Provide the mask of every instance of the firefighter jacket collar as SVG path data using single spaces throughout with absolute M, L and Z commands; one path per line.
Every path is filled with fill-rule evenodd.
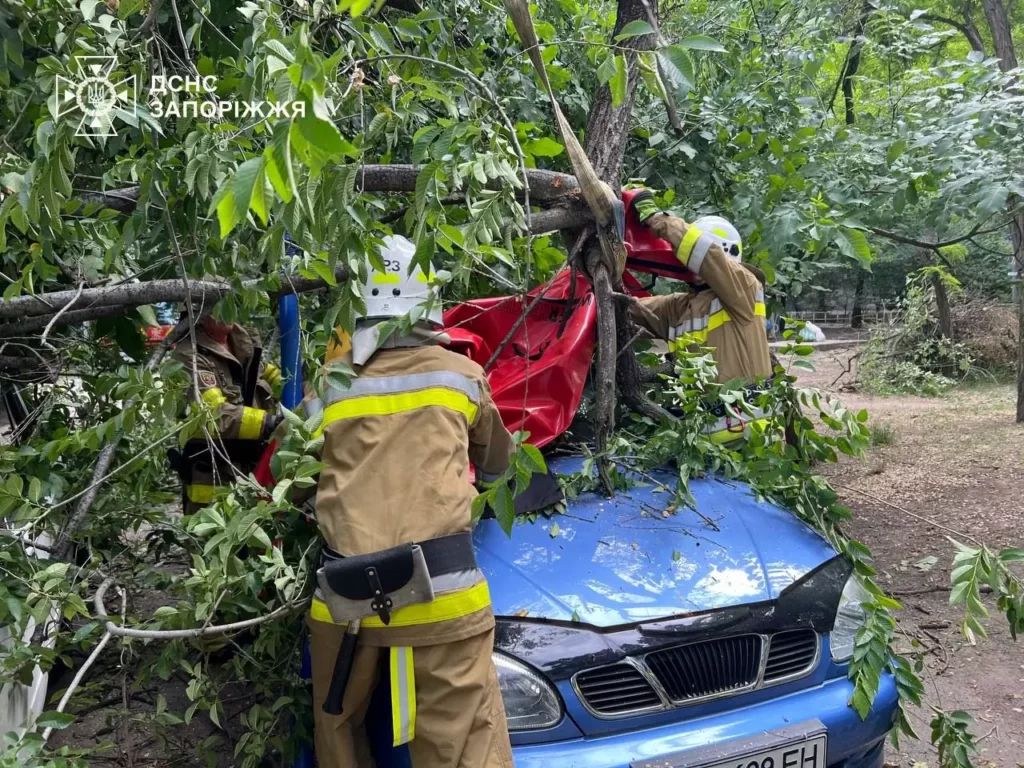
M 426 323 L 418 323 L 414 325 L 409 334 L 401 335 L 394 333 L 384 341 L 380 342 L 380 321 L 358 323 L 356 330 L 352 337 L 352 351 L 353 363 L 358 366 L 364 365 L 378 349 L 407 348 L 449 344 L 451 340 L 448 334 Z

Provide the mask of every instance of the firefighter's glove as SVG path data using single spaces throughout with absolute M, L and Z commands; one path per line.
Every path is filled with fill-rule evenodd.
M 638 221 L 643 224 L 653 215 L 661 212 L 655 201 L 653 193 L 648 190 L 642 190 L 636 194 L 632 201 L 632 207 L 636 213 Z
M 266 442 L 273 440 L 278 440 L 286 434 L 288 424 L 282 415 L 273 414 L 275 415 L 268 415 L 264 420 L 263 428 L 261 434 L 261 441 Z
M 644 223 L 654 236 L 667 241 L 672 245 L 673 249 L 677 251 L 687 231 L 689 226 L 683 219 L 664 213 L 659 212 L 649 217 Z
M 612 296 L 613 300 L 627 307 L 631 307 L 640 305 L 640 301 L 635 297 L 628 294 L 617 292 L 612 292 Z

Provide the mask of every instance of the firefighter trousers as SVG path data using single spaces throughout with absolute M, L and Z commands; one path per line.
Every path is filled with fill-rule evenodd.
M 331 716 L 321 709 L 329 687 L 345 627 L 309 619 L 315 727 L 315 747 L 319 768 L 372 768 L 365 723 L 370 700 L 378 680 L 383 655 L 391 655 L 392 689 L 403 688 L 396 684 L 396 669 L 407 670 L 414 695 L 410 712 L 406 712 L 403 726 L 399 726 L 398 703 L 392 690 L 396 733 L 405 729 L 413 768 L 512 768 L 513 764 L 503 703 L 492 658 L 494 629 L 456 642 L 400 649 L 359 644 L 344 698 L 342 715 Z

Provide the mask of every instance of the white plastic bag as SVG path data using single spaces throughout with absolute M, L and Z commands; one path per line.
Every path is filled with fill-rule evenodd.
M 825 335 L 819 327 L 808 321 L 804 326 L 800 333 L 800 337 L 802 341 L 812 342 L 813 341 L 821 342 L 826 340 Z

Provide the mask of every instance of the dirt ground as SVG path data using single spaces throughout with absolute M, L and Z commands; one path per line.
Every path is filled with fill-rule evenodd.
M 988 623 L 989 637 L 970 646 L 957 629 L 963 611 L 949 606 L 949 577 L 954 548 L 946 536 L 978 539 L 993 548 L 1024 544 L 1024 427 L 1014 425 L 1014 391 L 1010 385 L 992 384 L 957 389 L 942 398 L 874 397 L 857 392 L 838 392 L 850 408 L 868 408 L 871 424 L 890 441 L 872 448 L 864 459 L 845 460 L 824 470 L 854 514 L 849 532 L 873 549 L 881 580 L 905 606 L 899 616 L 902 649 L 910 651 L 914 637 L 927 648 L 925 672 L 926 697 L 922 709 L 911 713 L 922 742 L 903 741 L 900 751 L 890 748 L 889 763 L 893 766 L 937 766 L 937 753 L 927 742 L 931 707 L 969 711 L 978 721 L 973 731 L 980 741 L 977 765 L 1004 768 L 1024 767 L 1024 639 L 1015 644 L 989 596 L 986 602 L 993 614 Z M 833 385 L 855 350 L 815 354 L 816 372 L 801 374 L 801 382 L 836 392 L 850 379 L 849 374 Z M 886 505 L 884 501 L 936 522 L 947 531 Z

